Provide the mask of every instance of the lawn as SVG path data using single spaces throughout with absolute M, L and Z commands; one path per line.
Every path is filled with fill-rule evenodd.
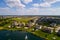
M 56 34 L 52 33 L 51 34 L 43 32 L 40 30 L 34 32 L 32 33 L 40 37 L 45 38 L 48 40 L 53 40 L 53 37 L 57 38 L 54 40 L 60 40 L 60 36 L 59 38 Z

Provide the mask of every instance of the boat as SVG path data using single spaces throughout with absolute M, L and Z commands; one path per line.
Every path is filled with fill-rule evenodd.
M 28 38 L 27 34 L 25 37 L 25 40 L 29 39 Z

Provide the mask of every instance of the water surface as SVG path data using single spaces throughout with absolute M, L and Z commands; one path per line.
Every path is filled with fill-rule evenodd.
M 25 36 L 27 35 L 28 36 L 28 40 L 43 40 L 43 39 L 34 35 L 33 34 L 22 31 L 12 31 L 2 30 L 4 31 L 0 31 L 0 40 L 25 40 Z

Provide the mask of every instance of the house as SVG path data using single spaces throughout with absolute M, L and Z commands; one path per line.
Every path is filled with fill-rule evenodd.
M 52 27 L 56 27 L 57 24 L 55 23 L 51 23 L 50 26 Z
M 10 26 L 7 27 L 12 28 L 13 28 L 17 26 L 18 24 L 18 22 L 17 21 L 13 21 Z
M 60 27 L 57 27 L 56 29 L 55 27 L 55 32 L 58 33 L 56 34 L 60 36 Z
M 18 22 L 18 25 L 16 25 L 16 28 L 20 28 L 25 26 L 25 23 L 21 22 Z
M 12 25 L 18 25 L 18 21 L 13 20 Z
M 60 29 L 60 27 L 58 27 L 56 28 L 55 29 L 56 34 Z
M 42 25 L 36 25 L 35 28 L 38 29 L 42 29 Z
M 24 29 L 28 29 L 28 27 L 24 27 Z
M 60 30 L 58 30 L 57 35 L 60 36 Z
M 27 23 L 25 26 L 26 27 L 31 27 L 31 25 Z
M 15 20 L 13 23 L 12 21 L 11 27 L 14 27 L 18 25 L 18 24 Z
M 28 25 L 32 26 L 36 23 L 33 23 L 29 22 Z
M 43 27 L 42 31 L 48 33 L 52 33 L 54 28 L 48 27 L 44 28 Z
M 22 28 L 20 27 L 16 26 L 18 27 L 15 28 Z
M 34 25 L 34 23 L 30 23 L 32 22 L 28 23 L 24 26 L 29 27 L 35 26 Z
M 35 26 L 35 20 L 33 19 L 28 21 L 28 25 L 32 27 L 34 24 Z
M 25 26 L 25 23 L 21 22 L 19 22 L 18 25 L 20 27 Z
M 34 28 L 34 30 L 37 30 L 42 29 L 43 26 L 41 25 L 36 24 Z
M 8 27 L 9 28 L 11 28 L 10 24 Z
M 27 21 L 33 23 L 34 22 L 33 18 L 32 20 Z
M 12 23 L 16 26 L 18 25 L 18 22 L 16 21 Z

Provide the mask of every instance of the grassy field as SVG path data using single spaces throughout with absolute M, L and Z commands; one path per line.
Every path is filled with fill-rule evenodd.
M 59 38 L 56 34 L 55 36 L 54 33 L 48 34 L 50 33 L 41 32 L 43 31 L 39 30 L 32 33 L 40 37 L 45 38 L 47 39 L 45 40 L 54 40 L 54 39 L 53 38 L 53 37 L 57 38 L 55 40 L 56 40 L 60 40 L 60 36 Z

